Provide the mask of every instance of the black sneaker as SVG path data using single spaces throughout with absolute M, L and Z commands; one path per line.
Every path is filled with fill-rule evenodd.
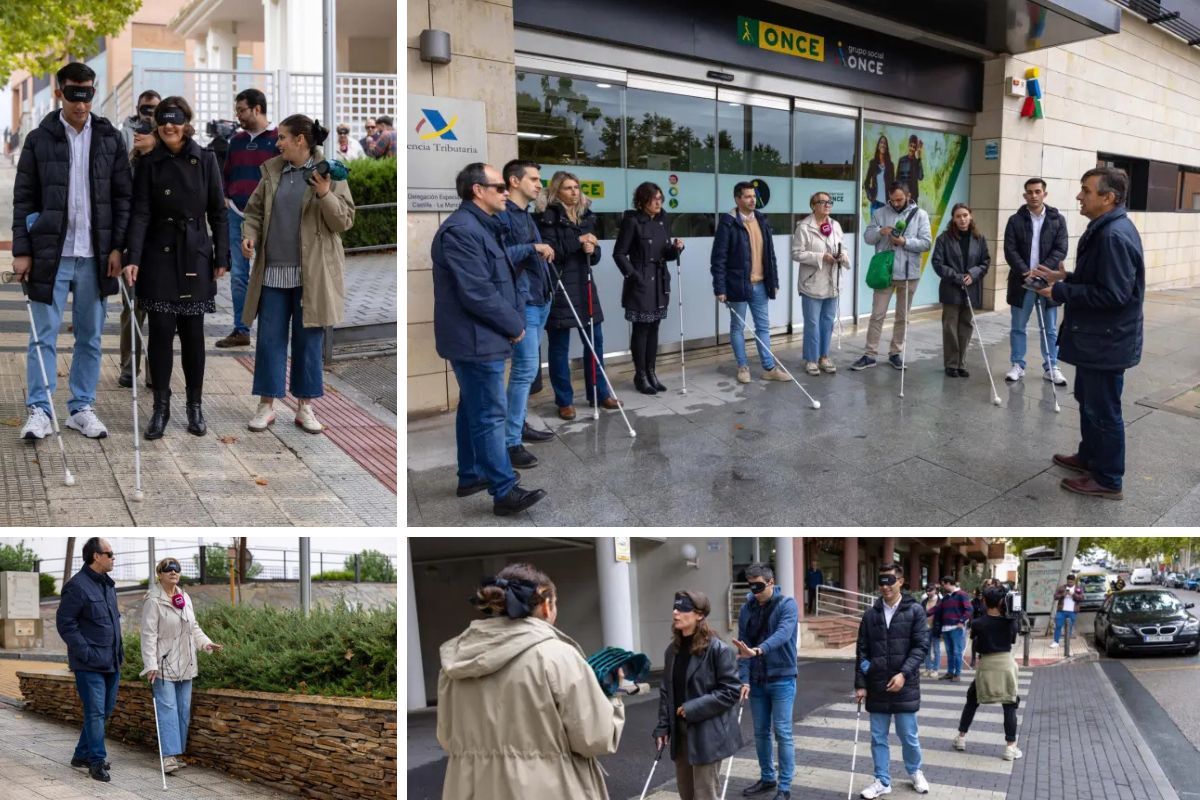
M 964 378 L 968 378 L 970 374 L 969 371 L 964 368 L 958 368 L 957 373 L 959 377 Z
M 533 454 L 528 452 L 522 445 L 507 448 L 511 463 L 513 467 L 532 468 L 537 466 L 538 460 Z
M 103 782 L 111 782 L 111 777 L 104 762 L 97 762 L 89 766 L 89 775 L 95 780 Z
M 904 363 L 900 354 L 896 353 L 889 356 L 888 361 L 892 367 L 898 370 L 903 370 L 906 368 Z
M 133 382 L 131 373 L 121 373 L 118 379 L 118 385 L 123 388 L 132 388 Z
M 70 765 L 75 768 L 90 768 L 90 761 L 86 759 L 78 759 L 73 757 L 71 760 Z M 111 764 L 106 761 L 103 765 L 106 770 L 111 769 Z
M 772 800 L 790 800 L 790 790 L 784 790 L 780 789 L 776 794 Z
M 875 367 L 877 363 L 875 359 L 867 355 L 863 355 L 849 367 L 854 371 L 859 371 L 868 368 Z
M 768 792 L 776 789 L 778 785 L 776 781 L 766 782 L 759 780 L 759 781 L 743 790 L 742 794 L 747 797 Z
M 527 443 L 539 443 L 549 441 L 555 438 L 555 434 L 550 431 L 546 431 L 538 430 L 532 427 L 526 422 L 522 431 L 522 442 Z
M 944 371 L 946 376 L 949 377 L 954 378 L 958 377 L 958 372 L 957 368 L 951 367 L 946 367 Z
M 504 497 L 496 501 L 493 507 L 493 513 L 497 516 L 508 516 L 528 509 L 546 496 L 545 489 L 526 490 L 517 485 Z

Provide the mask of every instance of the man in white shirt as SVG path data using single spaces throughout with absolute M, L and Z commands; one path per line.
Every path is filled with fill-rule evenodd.
M 1074 574 L 1067 575 L 1067 583 L 1058 587 L 1055 593 L 1056 614 L 1055 621 L 1054 640 L 1051 647 L 1056 648 L 1060 646 L 1060 638 L 1065 624 L 1068 625 L 1067 632 L 1069 638 L 1073 633 L 1078 609 L 1083 599 L 1083 589 L 1078 583 Z

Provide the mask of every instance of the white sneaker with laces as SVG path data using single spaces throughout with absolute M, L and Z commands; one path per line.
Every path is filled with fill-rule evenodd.
M 179 769 L 179 765 L 174 756 L 169 756 L 164 759 L 163 764 L 164 772 L 171 775 Z
M 960 733 L 954 738 L 953 745 L 954 749 L 958 751 L 966 751 L 966 735 Z
M 1026 370 L 1018 364 L 1014 363 L 1005 375 L 1005 380 L 1011 382 L 1017 381 L 1024 377 Z
M 21 438 L 26 439 L 42 439 L 50 435 L 53 431 L 51 419 L 39 406 L 29 407 L 29 416 L 21 431 Z
M 107 429 L 95 414 L 94 409 L 90 406 L 84 406 L 70 416 L 66 423 L 66 427 L 76 430 L 86 437 L 94 439 L 105 438 L 108 434 Z
M 315 434 L 320 433 L 324 430 L 324 426 L 317 420 L 313 411 L 310 403 L 300 402 L 295 417 L 295 424 L 303 429 L 307 433 Z
M 930 789 L 929 785 L 922 771 L 919 770 L 911 776 L 914 790 L 920 794 L 927 794 Z
M 248 424 L 248 429 L 252 431 L 259 432 L 264 431 L 275 422 L 276 418 L 272 405 L 260 402 L 254 415 Z
M 1050 644 L 1050 648 L 1056 649 L 1060 647 L 1060 646 L 1059 642 L 1055 641 Z
M 860 797 L 870 800 L 889 794 L 893 791 L 890 786 L 882 784 L 877 778 L 875 781 L 861 792 Z
M 1022 758 L 1023 754 L 1016 744 L 1011 745 L 1006 745 L 1003 755 L 1003 760 L 1008 761 L 1013 761 Z
M 1053 368 L 1045 371 L 1043 376 L 1044 380 L 1050 381 L 1059 386 L 1066 386 L 1068 382 L 1064 375 L 1061 372 L 1057 366 Z

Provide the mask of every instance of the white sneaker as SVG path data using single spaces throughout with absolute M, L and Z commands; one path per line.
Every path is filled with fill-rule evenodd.
M 1052 381 L 1055 385 L 1062 386 L 1067 386 L 1067 380 L 1058 368 L 1055 367 L 1044 371 L 1043 379 L 1047 381 Z
M 1026 370 L 1018 364 L 1014 363 L 1005 375 L 1005 380 L 1011 382 L 1017 381 L 1024 377 Z
M 911 776 L 914 790 L 920 794 L 927 794 L 930 789 L 929 785 L 922 771 L 919 770 Z
M 324 426 L 317 420 L 313 411 L 310 403 L 300 402 L 295 417 L 295 424 L 303 429 L 306 433 L 316 434 L 320 433 L 324 430 Z
M 966 735 L 960 733 L 954 738 L 953 745 L 954 749 L 958 751 L 966 751 Z
M 91 406 L 84 406 L 69 417 L 65 424 L 69 428 L 76 430 L 87 438 L 98 439 L 107 437 L 108 433 L 106 428 L 96 416 Z
M 163 764 L 164 770 L 166 774 L 172 774 L 179 769 L 179 764 L 174 756 L 169 756 L 164 759 Z
M 1059 642 L 1052 642 L 1050 645 L 1051 648 L 1056 649 L 1060 647 L 1060 646 Z
M 749 384 L 751 381 L 751 374 L 749 366 L 739 366 L 737 370 L 737 382 L 743 384 Z
M 870 800 L 877 798 L 883 795 L 890 794 L 892 791 L 891 787 L 883 784 L 876 778 L 875 781 L 861 792 L 860 797 Z
M 1022 751 L 1014 744 L 1012 745 L 1006 745 L 1003 755 L 1003 760 L 1008 761 L 1013 761 L 1023 757 Z
M 261 432 L 265 430 L 277 420 L 272 405 L 260 402 L 255 414 L 248 424 L 248 429 L 257 432 Z
M 35 406 L 29 408 L 29 416 L 21 431 L 21 438 L 26 439 L 43 439 L 53 432 L 51 418 L 39 407 Z

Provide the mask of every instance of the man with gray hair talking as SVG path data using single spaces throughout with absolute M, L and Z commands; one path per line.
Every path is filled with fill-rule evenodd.
M 1127 213 L 1128 175 L 1121 169 L 1101 166 L 1083 173 L 1078 198 L 1082 214 L 1090 221 L 1077 246 L 1075 272 L 1035 267 L 1030 288 L 1042 296 L 1066 305 L 1066 314 L 1059 336 L 1060 359 L 1076 366 L 1074 393 L 1079 405 L 1081 440 L 1076 454 L 1052 456 L 1055 464 L 1082 474 L 1061 480 L 1062 488 L 1079 494 L 1120 500 L 1125 466 L 1125 445 L 1121 401 L 1125 370 L 1139 364 L 1143 340 L 1145 272 L 1142 244 L 1137 230 Z

